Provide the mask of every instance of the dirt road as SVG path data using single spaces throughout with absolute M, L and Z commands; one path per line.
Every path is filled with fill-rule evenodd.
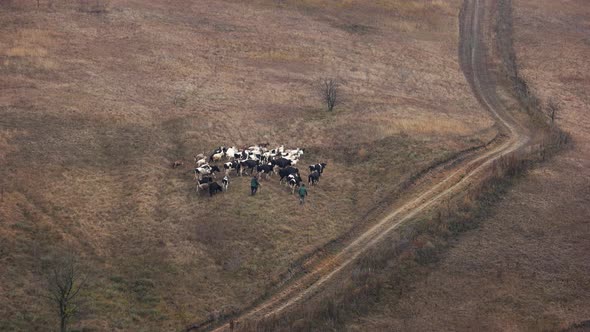
M 337 253 L 318 262 L 305 274 L 263 302 L 241 315 L 237 320 L 254 320 L 280 313 L 292 305 L 302 301 L 316 293 L 322 286 L 332 280 L 335 275 L 347 267 L 365 251 L 379 242 L 389 233 L 400 225 L 456 193 L 464 190 L 471 184 L 478 181 L 478 175 L 492 163 L 499 158 L 525 146 L 529 140 L 526 129 L 518 124 L 507 112 L 496 92 L 487 64 L 483 34 L 486 11 L 486 0 L 466 0 L 460 18 L 460 45 L 459 56 L 462 68 L 476 96 L 484 108 L 493 115 L 497 123 L 508 138 L 499 144 L 463 162 L 432 187 L 424 189 L 424 191 L 394 211 L 383 217 L 345 246 Z M 229 331 L 229 323 L 217 327 L 214 331 Z

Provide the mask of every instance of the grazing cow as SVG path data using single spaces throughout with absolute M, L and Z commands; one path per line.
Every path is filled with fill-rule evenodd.
M 258 166 L 259 162 L 256 160 L 245 160 L 241 162 L 240 163 L 240 176 L 242 176 L 245 171 L 245 169 L 249 169 L 250 171 L 250 175 L 252 175 L 255 167 Z
M 277 154 L 276 150 L 273 150 L 265 152 L 262 155 L 262 160 L 265 162 L 271 162 Z
M 198 160 L 203 159 L 205 158 L 205 154 L 204 153 L 201 153 L 196 155 L 194 157 L 195 164 Z
M 298 159 L 304 154 L 304 150 L 302 149 L 297 148 L 297 149 L 290 150 L 286 150 L 285 153 L 291 157 L 293 159 Z
M 200 190 L 204 190 L 207 189 L 210 183 L 214 181 L 213 180 L 211 177 L 203 177 L 203 178 L 197 181 L 196 191 L 199 192 Z
M 292 161 L 288 159 L 284 158 L 280 158 L 272 161 L 273 166 L 276 165 L 277 165 L 281 168 L 284 168 L 292 164 Z
M 262 175 L 265 174 L 268 176 L 268 175 L 272 175 L 273 171 L 273 168 L 271 164 L 266 164 L 262 165 L 258 165 L 257 168 L 257 173 Z
M 319 164 L 311 165 L 309 167 L 310 172 L 312 172 L 316 171 L 320 173 L 320 175 L 322 174 L 324 169 L 327 165 L 327 163 L 317 163 Z
M 308 180 L 308 184 L 315 185 L 318 181 L 319 183 L 320 177 L 320 173 L 317 171 L 315 171 L 310 174 L 309 173 Z
M 200 158 L 202 159 L 195 160 L 197 167 L 200 167 L 207 164 L 207 162 L 205 158 Z
M 213 151 L 213 154 L 216 154 L 221 153 L 227 150 L 224 146 L 221 146 L 217 148 Z
M 229 147 L 225 152 L 225 156 L 228 160 L 236 158 L 235 156 L 238 151 L 237 150 L 235 147 Z
M 230 180 L 228 176 L 224 176 L 224 178 L 222 180 L 222 186 L 224 191 L 227 191 L 228 189 Z
M 224 163 L 224 165 L 223 166 L 225 170 L 225 175 L 228 175 L 231 170 L 236 170 L 237 175 L 240 171 L 240 162 L 233 160 L 235 161 Z
M 223 192 L 223 188 L 216 182 L 211 182 L 209 186 L 209 193 L 211 197 L 216 193 L 221 192 Z
M 203 175 L 207 175 L 212 174 L 214 178 L 216 176 L 214 172 L 220 172 L 220 170 L 218 166 L 214 166 L 204 165 L 200 167 L 195 168 L 195 176 L 200 180 Z
M 225 152 L 222 151 L 222 152 L 212 154 L 209 159 L 209 162 L 214 162 L 219 161 L 224 157 L 225 153 Z
M 299 170 L 297 168 L 291 167 L 290 166 L 279 170 L 280 182 L 281 184 L 283 181 L 283 179 L 292 174 L 298 174 L 299 172 Z
M 171 166 L 172 166 L 173 170 L 174 169 L 183 165 L 183 162 L 181 160 L 177 160 L 173 162 Z
M 291 189 L 292 190 L 292 194 L 294 194 L 296 188 L 300 186 L 302 181 L 302 180 L 299 174 L 297 173 L 293 174 L 290 174 L 288 177 L 288 182 L 287 180 L 288 185 Z

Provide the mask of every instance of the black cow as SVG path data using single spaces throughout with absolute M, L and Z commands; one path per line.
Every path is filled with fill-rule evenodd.
M 221 186 L 216 182 L 211 182 L 209 186 L 209 193 L 211 197 L 216 193 L 224 191 L 223 190 L 222 186 Z
M 283 179 L 288 176 L 292 174 L 299 174 L 299 170 L 296 168 L 290 166 L 279 170 L 280 181 L 282 184 Z
M 240 175 L 244 175 L 243 174 L 246 168 L 250 170 L 250 174 L 251 176 L 253 172 L 255 167 L 258 166 L 259 162 L 256 160 L 245 160 L 240 162 Z
M 327 165 L 327 163 L 317 163 L 319 164 L 311 165 L 310 164 L 309 169 L 312 173 L 315 171 L 319 172 L 320 176 L 322 174 L 324 169 Z
M 213 180 L 212 177 L 203 177 L 203 178 L 197 181 L 197 185 L 196 190 L 198 192 L 201 190 L 207 189 L 210 183 L 214 181 Z
M 274 159 L 271 163 L 274 165 L 272 166 L 276 165 L 280 167 L 280 168 L 284 168 L 291 165 L 292 163 L 292 161 L 288 159 L 284 158 L 280 158 L 275 160 Z
M 273 172 L 273 166 L 270 164 L 265 164 L 263 165 L 258 165 L 256 170 L 258 174 L 266 174 L 271 175 Z
M 319 183 L 320 177 L 320 173 L 317 171 L 315 171 L 310 174 L 309 173 L 308 180 L 308 184 L 310 184 L 315 185 L 318 181 Z

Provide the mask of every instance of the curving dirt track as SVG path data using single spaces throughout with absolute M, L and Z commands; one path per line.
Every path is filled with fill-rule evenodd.
M 318 262 L 306 274 L 295 280 L 263 302 L 243 313 L 237 320 L 255 320 L 280 313 L 292 305 L 302 301 L 316 293 L 323 285 L 333 279 L 335 275 L 351 264 L 358 256 L 377 243 L 398 226 L 455 194 L 464 190 L 471 184 L 478 181 L 478 175 L 497 159 L 524 147 L 529 141 L 526 128 L 520 125 L 509 115 L 496 92 L 496 87 L 488 67 L 484 39 L 484 24 L 489 4 L 484 0 L 465 0 L 460 17 L 460 39 L 459 57 L 463 71 L 481 105 L 494 116 L 498 125 L 508 138 L 492 148 L 458 165 L 433 186 L 425 189 L 414 198 L 379 220 L 368 229 L 342 248 L 339 252 Z M 230 329 L 229 322 L 217 327 L 213 331 L 226 331 Z M 197 328 L 193 325 L 186 330 Z

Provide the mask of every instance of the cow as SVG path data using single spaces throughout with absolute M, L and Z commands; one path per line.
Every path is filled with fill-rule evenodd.
M 209 186 L 209 193 L 211 197 L 216 193 L 221 192 L 223 192 L 223 188 L 216 182 L 211 182 Z
M 259 162 L 255 160 L 245 160 L 241 162 L 240 163 L 240 176 L 242 176 L 245 171 L 245 169 L 249 169 L 250 170 L 250 174 L 251 176 L 253 172 L 255 167 L 258 166 Z
M 194 156 L 194 158 L 195 164 L 197 161 L 198 160 L 205 158 L 205 154 L 203 153 L 201 153 Z
M 209 158 L 209 162 L 214 162 L 219 161 L 224 157 L 225 153 L 226 152 L 220 151 L 222 152 L 212 154 Z
M 296 188 L 300 186 L 302 180 L 299 174 L 297 173 L 293 174 L 291 174 L 288 176 L 288 180 L 287 182 L 289 187 L 291 188 L 292 194 L 294 194 Z
M 222 186 L 224 191 L 227 191 L 229 186 L 230 180 L 228 176 L 226 174 L 222 180 Z
M 215 176 L 216 178 L 215 172 L 220 172 L 220 170 L 218 166 L 214 166 L 204 165 L 200 167 L 195 168 L 195 174 L 196 178 L 200 180 L 203 175 L 207 175 L 212 174 L 214 178 Z
M 283 179 L 292 174 L 298 174 L 299 172 L 300 171 L 296 168 L 292 167 L 287 167 L 279 170 L 280 182 L 281 184 L 283 181 Z
M 310 172 L 314 172 L 315 171 L 319 172 L 320 176 L 322 174 L 324 169 L 327 165 L 327 163 L 317 163 L 319 164 L 311 165 L 309 167 Z
M 318 181 L 319 183 L 320 177 L 320 173 L 317 171 L 315 171 L 310 174 L 309 173 L 308 180 L 308 184 L 315 185 Z
M 200 158 L 202 159 L 195 160 L 195 162 L 198 168 L 199 167 L 200 167 L 207 164 L 207 162 L 205 158 Z
M 298 148 L 296 149 L 291 150 L 287 150 L 284 152 L 292 158 L 295 159 L 299 159 L 304 153 L 304 149 L 300 149 Z
M 292 163 L 292 161 L 288 159 L 284 158 L 280 158 L 275 160 L 274 159 L 271 163 L 274 165 L 272 166 L 277 165 L 281 168 L 284 168 L 291 165 Z
M 257 168 L 257 173 L 260 174 L 272 175 L 273 171 L 273 166 L 269 163 L 270 164 L 258 165 Z
M 238 151 L 235 147 L 229 147 L 225 152 L 225 157 L 229 160 L 237 158 L 235 157 Z
M 197 181 L 196 191 L 199 192 L 200 190 L 204 190 L 207 189 L 210 183 L 214 181 L 213 180 L 211 177 L 203 177 L 203 178 Z
M 231 170 L 236 170 L 237 175 L 240 171 L 240 162 L 233 160 L 235 161 L 224 163 L 224 165 L 223 166 L 225 170 L 225 175 L 228 175 Z
M 228 149 L 223 146 L 221 146 L 217 148 L 213 151 L 213 154 L 216 154 L 224 152 Z

